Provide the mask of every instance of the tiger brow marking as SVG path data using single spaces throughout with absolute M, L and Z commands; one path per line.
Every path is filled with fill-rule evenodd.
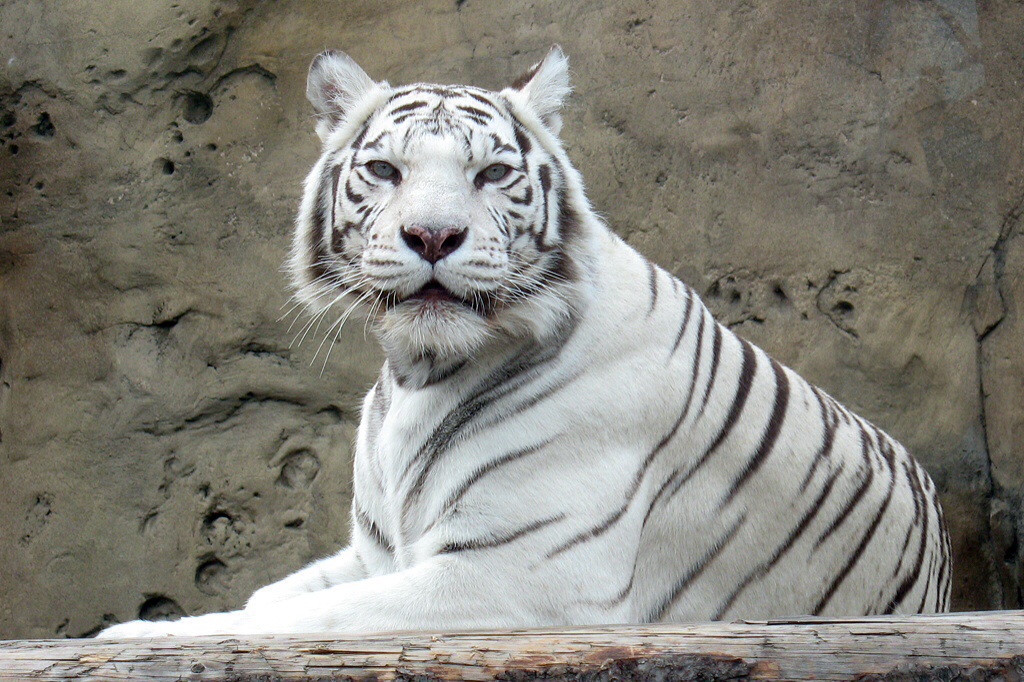
M 669 594 L 656 609 L 651 612 L 643 621 L 648 623 L 661 621 L 682 595 L 689 586 L 699 579 L 708 566 L 718 558 L 736 536 L 746 520 L 746 514 L 742 514 L 724 536 L 717 541 L 712 549 L 703 556 L 689 572 L 676 582 Z
M 883 503 L 874 517 L 863 537 L 844 567 L 836 577 L 822 598 L 813 611 L 813 615 L 819 615 L 831 600 L 839 587 L 849 575 L 862 557 L 864 551 L 876 532 L 882 518 L 890 505 L 895 484 L 895 475 L 891 474 Z
M 464 90 L 463 94 L 493 109 L 498 110 L 497 104 L 475 90 L 468 88 Z
M 368 123 L 364 123 L 356 136 L 350 145 L 350 149 L 358 149 L 361 145 L 365 137 L 368 133 L 369 129 Z
M 497 153 L 505 152 L 514 153 L 518 150 L 504 141 L 495 133 L 490 133 L 489 138 L 492 143 L 492 152 Z
M 387 114 L 390 116 L 394 116 L 406 112 L 414 111 L 414 110 L 428 106 L 428 102 L 421 100 L 417 100 L 396 107 Z
M 378 149 L 381 145 L 382 141 L 389 135 L 389 131 L 384 131 L 379 134 L 371 140 L 363 145 L 362 146 L 363 149 L 373 150 Z
M 531 143 L 527 134 L 526 134 L 524 125 L 517 119 L 513 117 L 513 129 L 515 137 L 521 153 L 525 161 L 525 155 L 531 151 L 532 147 Z
M 466 551 L 496 548 L 513 542 L 565 519 L 565 514 L 559 514 L 552 517 L 536 521 L 509 533 L 491 538 L 481 538 L 447 543 L 439 550 L 439 554 L 455 553 Z

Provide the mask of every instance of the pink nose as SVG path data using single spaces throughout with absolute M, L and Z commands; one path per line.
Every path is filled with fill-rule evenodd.
M 463 244 L 467 232 L 467 228 L 453 228 L 449 227 L 434 229 L 417 226 L 402 227 L 401 235 L 405 244 L 429 263 L 434 264 L 457 250 Z

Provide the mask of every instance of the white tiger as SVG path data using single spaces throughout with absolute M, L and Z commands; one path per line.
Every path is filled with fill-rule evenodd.
M 950 605 L 950 547 L 932 481 L 900 444 L 716 322 L 693 290 L 628 247 L 597 219 L 559 140 L 560 110 L 569 90 L 566 59 L 557 46 L 515 85 L 497 93 L 466 86 L 413 85 L 399 88 L 371 80 L 347 55 L 325 51 L 311 65 L 307 94 L 316 109 L 324 153 L 307 179 L 290 263 L 299 295 L 313 313 L 364 306 L 388 359 L 365 401 L 356 448 L 351 546 L 255 593 L 244 610 L 164 622 L 131 622 L 105 630 L 104 637 L 184 634 L 463 629 L 750 618 L 803 614 L 851 615 L 943 611 Z

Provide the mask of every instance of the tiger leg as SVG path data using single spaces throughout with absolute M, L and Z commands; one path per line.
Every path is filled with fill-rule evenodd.
M 346 583 L 314 592 L 308 592 L 276 602 L 248 607 L 243 610 L 185 618 L 171 622 L 135 621 L 111 627 L 101 633 L 102 637 L 194 636 L 220 634 L 289 634 L 304 633 L 409 630 L 443 630 L 491 627 L 525 627 L 538 622 L 537 608 L 550 608 L 551 593 L 541 594 L 534 601 L 518 587 L 519 599 L 507 599 L 512 584 L 498 584 L 503 574 L 480 562 L 450 557 L 436 557 L 405 570 Z
M 317 561 L 290 575 L 285 578 L 255 591 L 246 604 L 246 609 L 261 608 L 303 594 L 320 591 L 340 584 L 363 579 L 367 575 L 365 567 L 360 560 L 354 547 L 349 546 L 333 556 Z

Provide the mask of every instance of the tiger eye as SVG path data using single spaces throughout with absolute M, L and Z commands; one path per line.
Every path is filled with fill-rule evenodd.
M 397 168 L 388 162 L 380 160 L 375 160 L 365 164 L 371 173 L 378 178 L 390 181 L 396 181 L 400 178 L 400 174 Z
M 489 166 L 479 173 L 477 177 L 479 182 L 496 182 L 501 180 L 507 176 L 512 169 L 507 164 L 497 163 Z

